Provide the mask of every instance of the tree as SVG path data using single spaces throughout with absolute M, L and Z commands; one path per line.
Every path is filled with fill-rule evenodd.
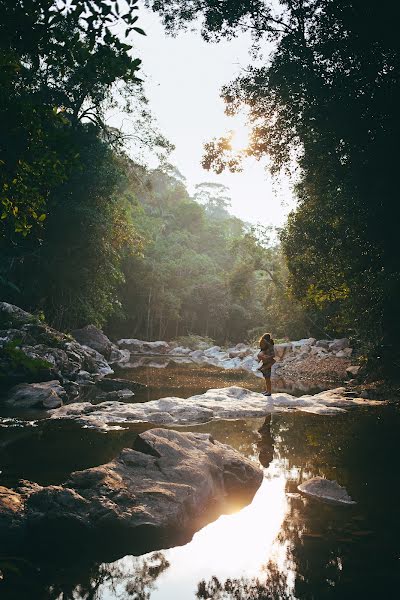
M 237 2 L 204 0 L 184 3 L 149 0 L 149 4 L 161 14 L 168 30 L 172 32 L 200 18 L 202 37 L 214 41 L 250 30 L 258 47 L 262 49 L 265 39 L 274 42 L 271 54 L 257 65 L 251 65 L 234 81 L 222 90 L 228 115 L 244 109 L 252 129 L 251 143 L 245 154 L 258 157 L 270 155 L 273 172 L 298 166 L 298 210 L 292 214 L 282 240 L 289 267 L 291 290 L 305 305 L 324 312 L 329 318 L 331 331 L 340 331 L 349 326 L 354 339 L 365 350 L 372 370 L 380 364 L 392 376 L 398 376 L 400 363 L 398 344 L 400 325 L 397 318 L 397 307 L 400 290 L 400 270 L 398 264 L 397 224 L 400 211 L 397 196 L 396 160 L 400 125 L 398 110 L 400 95 L 400 43 L 396 30 L 400 15 L 400 6 L 393 0 L 380 4 L 358 0 L 280 0 L 277 4 L 267 0 Z M 206 147 L 205 166 L 220 172 L 223 168 L 238 169 L 241 157 L 234 156 L 226 139 L 211 141 Z
M 12 3 L 0 0 L 0 109 L 2 116 L 0 127 L 0 175 L 1 235 L 6 238 L 14 233 L 25 235 L 43 225 L 46 215 L 46 202 L 51 191 L 64 182 L 79 163 L 79 151 L 69 131 L 79 127 L 81 121 L 91 121 L 104 131 L 103 113 L 106 101 L 110 101 L 113 85 L 119 82 L 129 89 L 136 85 L 140 60 L 131 58 L 128 53 L 132 44 L 122 41 L 114 31 L 116 26 L 128 37 L 132 31 L 145 33 L 135 25 L 137 0 L 104 3 L 97 0 L 78 0 L 73 3 L 50 0 L 18 0 Z

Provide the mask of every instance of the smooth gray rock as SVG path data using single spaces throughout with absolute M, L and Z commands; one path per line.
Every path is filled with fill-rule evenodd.
M 348 494 L 345 488 L 341 486 L 335 481 L 331 481 L 327 479 L 319 477 L 315 477 L 299 485 L 298 490 L 307 497 L 327 503 L 338 505 L 352 505 L 356 504 Z
M 53 409 L 61 407 L 67 398 L 66 390 L 60 384 L 58 380 L 53 380 L 48 382 L 25 384 L 20 384 L 12 388 L 9 392 L 6 398 L 6 403 L 17 408 L 34 408 Z
M 318 340 L 317 342 L 316 340 L 315 346 L 319 348 L 323 348 L 326 350 L 330 349 L 329 348 L 329 344 L 332 343 L 328 340 Z
M 129 338 L 125 338 L 119 340 L 117 344 L 120 348 L 129 349 L 132 353 L 160 354 L 164 354 L 170 351 L 171 349 L 170 345 L 164 341 L 158 341 L 150 342 L 142 340 Z
M 10 304 L 6 302 L 0 302 L 0 329 L 12 328 L 31 323 L 38 321 L 38 318 L 33 315 L 14 305 Z
M 90 324 L 82 328 L 71 331 L 71 335 L 82 345 L 87 346 L 97 351 L 107 359 L 110 358 L 112 347 L 112 343 L 102 330 Z
M 261 483 L 263 474 L 257 465 L 230 447 L 213 440 L 209 434 L 183 433 L 171 430 L 153 429 L 139 435 L 132 449 L 125 449 L 110 463 L 73 473 L 65 484 L 43 487 L 26 482 L 17 492 L 3 488 L 4 502 L 0 493 L 0 522 L 5 530 L 15 522 L 24 523 L 26 532 L 36 544 L 41 540 L 62 543 L 64 536 L 85 539 L 96 539 L 96 543 L 106 547 L 118 540 L 118 550 L 122 555 L 128 551 L 146 550 L 150 540 L 151 549 L 187 542 L 196 530 L 226 510 L 231 502 L 242 504 L 249 503 Z

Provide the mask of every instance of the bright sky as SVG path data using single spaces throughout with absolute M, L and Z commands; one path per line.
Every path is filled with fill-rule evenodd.
M 159 16 L 140 6 L 138 25 L 146 31 L 147 37 L 137 35 L 135 41 L 138 56 L 143 60 L 142 67 L 146 75 L 145 88 L 151 110 L 158 122 L 161 131 L 176 147 L 169 161 L 178 167 L 187 180 L 188 189 L 192 193 L 196 184 L 206 181 L 221 183 L 231 188 L 232 213 L 246 221 L 279 226 L 283 224 L 288 213 L 294 204 L 288 180 L 274 182 L 262 163 L 248 158 L 243 172 L 233 174 L 226 172 L 219 175 L 204 170 L 200 164 L 204 143 L 231 130 L 237 130 L 237 141 L 245 144 L 246 132 L 241 118 L 234 119 L 224 115 L 224 105 L 219 95 L 221 86 L 233 79 L 250 61 L 248 53 L 251 37 L 243 35 L 236 39 L 215 44 L 205 43 L 197 32 L 182 32 L 175 38 L 165 35 Z

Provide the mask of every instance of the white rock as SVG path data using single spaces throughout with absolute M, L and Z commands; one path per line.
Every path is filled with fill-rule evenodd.
M 189 355 L 190 357 L 193 361 L 198 363 L 205 362 L 205 355 L 203 351 L 201 350 L 194 350 L 196 351 L 192 351 Z
M 315 477 L 299 485 L 297 489 L 307 497 L 331 504 L 340 505 L 352 505 L 356 504 L 348 494 L 345 488 L 339 485 L 336 481 L 332 481 L 319 477 Z
M 214 356 L 221 352 L 221 350 L 220 346 L 213 346 L 204 351 L 204 355 L 208 357 Z
M 210 389 L 205 393 L 187 398 L 169 397 L 138 404 L 128 404 L 115 401 L 102 402 L 96 405 L 87 402 L 67 405 L 51 412 L 51 418 L 65 418 L 74 419 L 88 426 L 107 430 L 109 424 L 141 422 L 149 422 L 155 424 L 193 424 L 222 419 L 234 419 L 248 417 L 261 417 L 274 412 L 291 409 L 325 415 L 335 414 L 360 405 L 382 406 L 382 402 L 357 398 L 347 398 L 343 396 L 344 388 L 323 392 L 314 396 L 306 395 L 297 398 L 289 394 L 279 393 L 267 398 L 260 393 L 236 386 L 226 388 Z
M 291 344 L 293 349 L 300 348 L 305 345 L 312 346 L 316 342 L 315 338 L 305 338 L 296 341 L 292 341 Z

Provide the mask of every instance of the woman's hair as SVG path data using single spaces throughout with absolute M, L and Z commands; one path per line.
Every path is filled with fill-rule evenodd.
M 274 341 L 270 333 L 264 333 L 261 337 L 259 341 L 259 346 L 262 350 L 267 347 L 268 343 L 270 345 L 274 345 Z

